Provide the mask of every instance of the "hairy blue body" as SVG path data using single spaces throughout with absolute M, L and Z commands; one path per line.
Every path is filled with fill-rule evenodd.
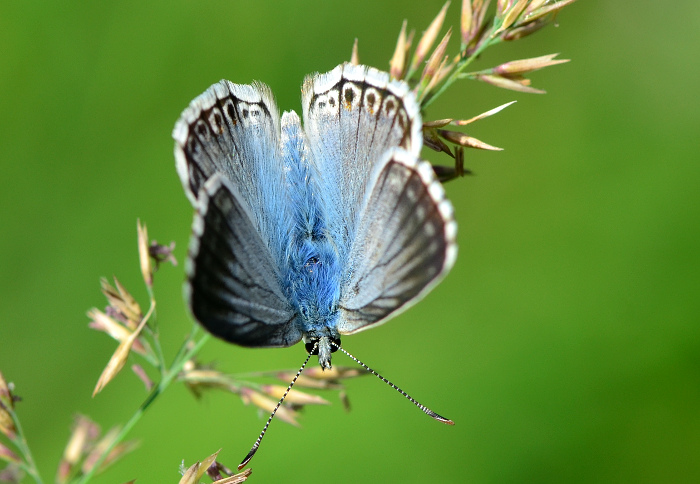
M 281 277 L 282 286 L 286 296 L 298 314 L 295 323 L 303 334 L 305 342 L 316 341 L 325 337 L 333 341 L 340 341 L 337 329 L 341 269 L 338 258 L 338 252 L 333 240 L 329 236 L 323 213 L 321 200 L 317 199 L 320 191 L 314 182 L 315 178 L 308 160 L 309 152 L 306 147 L 297 124 L 283 124 L 283 137 L 282 152 L 284 160 L 289 201 L 290 230 L 286 235 Z

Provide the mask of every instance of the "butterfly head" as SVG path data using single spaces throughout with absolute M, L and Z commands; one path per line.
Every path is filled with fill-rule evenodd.
M 304 341 L 306 350 L 310 355 L 318 355 L 320 365 L 322 369 L 331 369 L 331 354 L 337 351 L 340 346 L 340 338 L 337 334 L 335 335 L 311 336 L 304 337 Z

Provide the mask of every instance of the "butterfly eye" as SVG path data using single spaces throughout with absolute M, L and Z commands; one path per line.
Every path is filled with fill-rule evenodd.
M 320 338 L 312 338 L 305 342 L 305 348 L 308 353 L 313 356 L 318 355 L 319 351 L 319 347 L 318 343 Z M 339 338 L 330 338 L 330 349 L 331 353 L 335 353 L 340 347 L 340 343 L 341 343 Z
M 318 344 L 317 346 L 318 339 L 314 339 L 307 341 L 305 344 L 305 350 L 311 355 L 318 355 Z

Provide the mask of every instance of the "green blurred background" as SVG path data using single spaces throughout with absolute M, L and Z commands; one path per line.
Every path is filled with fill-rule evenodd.
M 696 482 L 700 481 L 700 252 L 698 244 L 700 153 L 697 94 L 700 5 L 689 0 L 658 6 L 589 0 L 566 8 L 554 25 L 529 38 L 488 50 L 478 66 L 557 52 L 573 62 L 533 74 L 534 86 L 548 90 L 545 96 L 520 94 L 465 80 L 428 109 L 428 118 L 469 117 L 513 99 L 519 102 L 497 116 L 471 126 L 469 134 L 506 149 L 500 153 L 469 151 L 467 165 L 478 174 L 446 185 L 459 222 L 460 255 L 454 270 L 423 302 L 386 325 L 343 340 L 345 347 L 430 407 L 456 421 L 451 428 L 432 421 L 375 378 L 352 379 L 346 386 L 354 409 L 346 414 L 340 404 L 305 409 L 300 429 L 275 421 L 252 464 L 254 482 Z M 116 343 L 87 327 L 86 309 L 104 306 L 98 278 L 114 274 L 145 303 L 136 250 L 136 219 L 146 221 L 152 239 L 177 242 L 177 259 L 184 260 L 192 214 L 173 167 L 171 128 L 190 100 L 223 77 L 242 84 L 259 79 L 271 85 L 281 110 L 300 110 L 300 84 L 307 73 L 329 70 L 349 58 L 353 38 L 359 37 L 360 61 L 385 69 L 403 18 L 421 32 L 443 3 L 364 0 L 334 4 L 318 1 L 259 2 L 225 1 L 44 2 L 24 0 L 0 6 L 0 143 L 2 147 L 0 242 L 0 368 L 24 399 L 18 408 L 38 464 L 50 483 L 76 413 L 86 413 L 106 428 L 126 420 L 145 397 L 141 383 L 127 370 L 94 400 L 89 395 Z M 180 384 L 172 386 L 132 432 L 142 446 L 94 482 L 177 482 L 180 460 L 191 463 L 222 447 L 221 460 L 232 467 L 245 455 L 265 420 L 233 396 L 213 392 L 197 402 Z M 247 350 L 212 340 L 202 354 L 230 373 L 298 367 L 305 354 L 301 345 L 285 350 Z M 181 297 L 182 265 L 158 272 L 155 286 L 165 350 L 171 356 L 192 324 Z M 448 12 L 448 23 L 457 26 L 460 6 L 456 1 Z

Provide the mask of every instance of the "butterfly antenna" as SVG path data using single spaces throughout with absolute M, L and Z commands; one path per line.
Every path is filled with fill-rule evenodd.
M 330 343 L 369 372 L 376 376 L 381 380 L 397 391 L 410 401 L 429 416 L 440 422 L 450 425 L 454 425 L 454 421 L 441 416 L 414 399 L 408 394 L 390 381 L 382 376 L 371 368 L 348 352 L 344 348 L 332 342 Z
M 238 470 L 243 469 L 249 462 L 256 453 L 265 434 L 276 413 L 299 377 L 310 359 L 311 355 L 316 349 L 317 343 L 309 354 L 288 386 L 285 392 L 271 413 L 265 425 L 251 449 L 242 462 L 238 466 Z

